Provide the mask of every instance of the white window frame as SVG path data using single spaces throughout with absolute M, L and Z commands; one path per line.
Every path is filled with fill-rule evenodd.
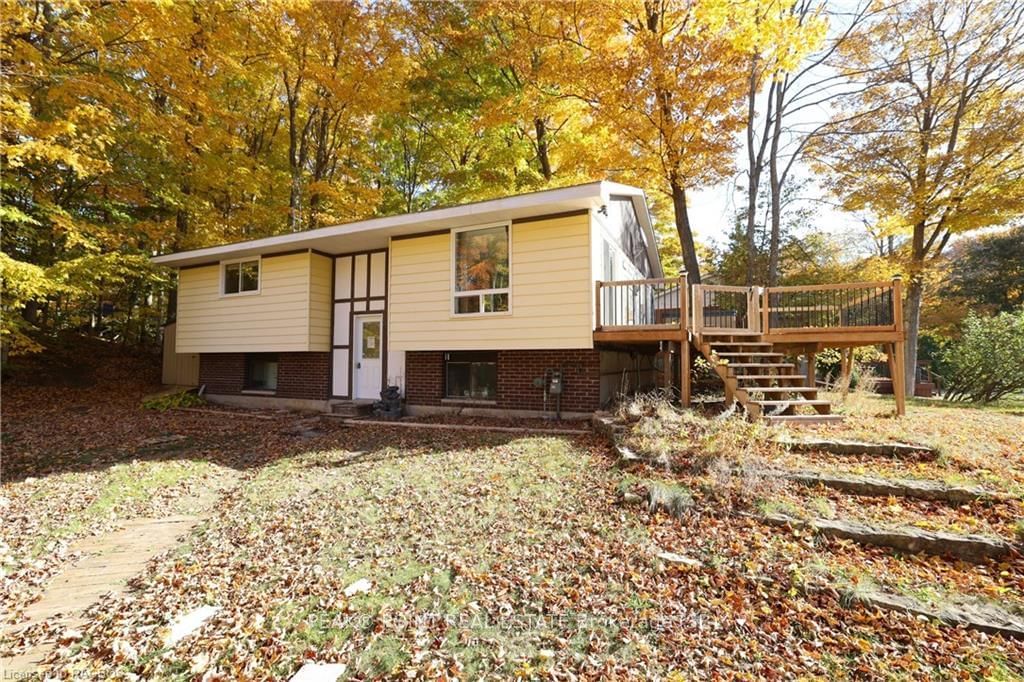
M 450 299 L 449 307 L 450 317 L 454 319 L 470 319 L 480 317 L 503 316 L 511 315 L 513 309 L 512 286 L 512 246 L 513 238 L 511 221 L 500 222 L 456 228 L 450 231 Z M 456 289 L 457 270 L 456 249 L 456 233 L 481 230 L 505 226 L 507 230 L 508 241 L 509 281 L 508 287 L 460 292 Z M 506 294 L 508 298 L 507 310 L 487 312 L 483 311 L 483 301 L 481 297 L 488 294 Z M 473 297 L 480 297 L 480 312 L 472 313 L 457 313 L 456 298 Z
M 262 256 L 259 255 L 225 260 L 220 261 L 219 274 L 220 297 L 230 297 L 254 295 L 260 295 L 262 288 Z M 255 260 L 257 264 L 257 289 L 250 291 L 240 291 L 232 293 L 227 293 L 225 289 L 226 267 L 229 265 L 254 261 Z

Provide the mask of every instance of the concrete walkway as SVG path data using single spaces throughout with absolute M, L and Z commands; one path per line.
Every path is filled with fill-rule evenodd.
M 86 538 L 74 544 L 73 551 L 86 553 L 80 561 L 56 577 L 41 599 L 25 609 L 25 621 L 11 629 L 16 632 L 48 621 L 52 625 L 59 624 L 58 632 L 66 628 L 76 628 L 84 624 L 83 612 L 105 594 L 124 592 L 129 580 L 143 571 L 148 561 L 172 547 L 201 520 L 200 516 L 181 515 L 155 519 L 144 518 L 127 521 L 123 529 L 96 537 Z M 47 640 L 38 643 L 29 651 L 9 659 L 0 660 L 0 680 L 13 679 L 26 679 L 37 669 L 38 665 L 54 648 L 55 641 Z

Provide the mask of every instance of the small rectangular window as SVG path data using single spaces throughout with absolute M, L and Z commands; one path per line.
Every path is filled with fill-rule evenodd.
M 445 354 L 446 397 L 454 399 L 497 400 L 497 352 L 491 351 L 482 352 L 450 352 Z
M 244 388 L 248 390 L 277 391 L 278 358 L 276 354 L 248 354 L 246 358 L 246 366 Z
M 222 269 L 223 277 L 223 293 L 226 295 L 260 291 L 260 258 L 228 263 L 224 264 Z
M 454 294 L 453 309 L 455 314 L 505 313 L 509 311 L 510 261 L 510 237 L 508 224 L 492 227 L 453 231 L 453 272 Z

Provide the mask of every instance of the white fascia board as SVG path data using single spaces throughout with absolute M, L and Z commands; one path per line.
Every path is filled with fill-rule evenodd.
M 492 220 L 495 213 L 506 213 L 513 218 L 542 213 L 545 206 L 552 205 L 552 212 L 559 212 L 558 204 L 588 207 L 595 200 L 606 198 L 605 184 L 633 193 L 642 191 L 615 183 L 593 182 L 580 185 L 531 193 L 414 213 L 372 219 L 300 232 L 152 257 L 154 263 L 172 266 L 181 266 L 215 261 L 226 258 L 295 249 L 316 248 L 316 242 L 320 240 L 377 231 L 399 234 L 411 234 L 416 232 L 418 227 L 427 230 L 434 225 L 448 221 L 464 221 L 478 215 Z

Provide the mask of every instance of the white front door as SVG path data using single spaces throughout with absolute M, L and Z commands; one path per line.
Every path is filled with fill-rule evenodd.
M 379 399 L 381 390 L 383 338 L 381 314 L 355 316 L 353 334 L 353 399 Z

